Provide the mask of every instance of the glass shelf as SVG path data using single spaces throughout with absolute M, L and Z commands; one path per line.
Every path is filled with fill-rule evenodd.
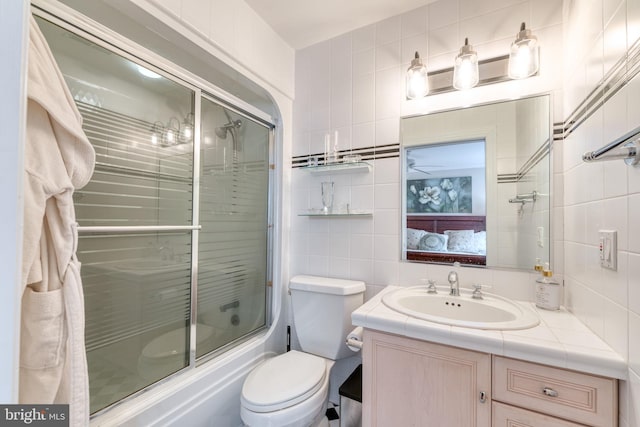
M 301 167 L 300 169 L 307 171 L 312 174 L 341 174 L 348 173 L 371 172 L 371 164 L 364 162 L 351 162 L 349 163 L 336 163 L 323 165 L 313 166 L 309 166 Z
M 364 217 L 373 215 L 372 211 L 358 210 L 351 209 L 349 210 L 335 210 L 328 212 L 326 212 L 321 209 L 309 209 L 311 210 L 304 211 L 298 214 L 298 216 L 317 217 Z

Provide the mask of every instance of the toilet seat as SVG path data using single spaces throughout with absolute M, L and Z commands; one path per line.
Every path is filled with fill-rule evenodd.
M 293 350 L 267 360 L 253 370 L 245 380 L 242 390 L 242 406 L 251 411 L 259 413 L 271 412 L 293 406 L 307 399 L 318 391 L 324 383 L 327 372 L 326 360 L 317 356 Z
M 189 333 L 189 330 L 182 327 L 172 330 L 154 338 L 142 349 L 142 356 L 151 359 L 164 359 L 172 357 L 176 357 L 179 359 L 184 359 L 185 352 L 189 352 L 188 347 L 185 349 L 186 342 L 185 340 Z M 212 338 L 216 333 L 216 329 L 210 326 L 198 322 L 197 346 L 202 345 L 208 340 Z

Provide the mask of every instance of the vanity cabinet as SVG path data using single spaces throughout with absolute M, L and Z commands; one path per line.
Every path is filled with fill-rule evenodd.
M 614 427 L 618 426 L 617 380 L 508 358 L 365 329 L 363 352 L 363 426 L 499 427 Z
M 478 427 L 489 427 L 491 423 L 491 355 L 369 330 L 365 328 L 363 354 L 363 425 L 385 427 L 389 426 Z

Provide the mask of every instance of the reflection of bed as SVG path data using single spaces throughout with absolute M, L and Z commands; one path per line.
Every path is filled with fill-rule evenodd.
M 472 230 L 475 232 L 484 232 L 486 229 L 486 221 L 485 216 L 473 216 L 461 215 L 451 216 L 429 215 L 407 215 L 407 229 L 423 230 L 430 233 L 444 234 L 446 230 Z M 486 265 L 486 246 L 484 250 L 480 250 L 459 252 L 447 250 L 443 251 L 431 251 L 412 249 L 407 248 L 407 260 L 447 263 L 459 262 L 463 264 Z

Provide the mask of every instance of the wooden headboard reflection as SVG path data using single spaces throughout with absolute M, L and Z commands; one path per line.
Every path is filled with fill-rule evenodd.
M 434 233 L 443 234 L 445 230 L 473 230 L 477 232 L 486 230 L 486 216 L 471 216 L 461 215 L 451 216 L 429 215 L 407 215 L 407 228 L 419 229 Z M 427 252 L 407 250 L 407 260 L 429 262 L 448 263 L 459 262 L 463 264 L 486 265 L 486 255 L 462 254 L 452 254 L 436 252 Z

